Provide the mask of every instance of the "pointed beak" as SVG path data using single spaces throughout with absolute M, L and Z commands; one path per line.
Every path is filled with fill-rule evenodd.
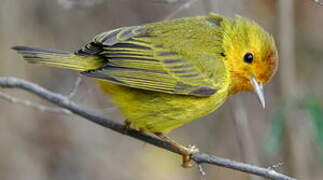
M 252 76 L 251 79 L 251 83 L 253 86 L 256 93 L 263 108 L 265 108 L 265 102 L 264 93 L 263 86 L 256 81 L 258 80 L 254 79 L 256 78 Z

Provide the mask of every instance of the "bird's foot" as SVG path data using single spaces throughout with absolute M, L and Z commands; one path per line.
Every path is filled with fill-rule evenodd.
M 177 150 L 179 151 L 182 156 L 183 160 L 182 163 L 182 167 L 187 168 L 193 167 L 192 166 L 191 159 L 192 155 L 199 152 L 199 149 L 194 145 L 190 145 L 187 147 L 181 145 L 177 143 L 173 140 L 169 138 L 161 133 L 155 133 L 155 135 L 156 135 L 169 144 Z
M 190 145 L 187 147 L 182 146 L 182 152 L 181 150 L 183 160 L 182 167 L 187 168 L 188 168 L 192 167 L 191 158 L 192 155 L 196 153 L 199 153 L 199 149 L 194 145 Z
M 131 127 L 131 122 L 130 122 L 127 120 L 124 121 L 124 126 L 122 132 L 123 134 L 127 134 L 128 132 L 129 129 L 130 131 Z

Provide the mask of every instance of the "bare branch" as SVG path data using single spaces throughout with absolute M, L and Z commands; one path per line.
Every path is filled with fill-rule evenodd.
M 241 97 L 235 97 L 235 102 L 232 107 L 233 111 L 232 112 L 234 116 L 233 119 L 237 138 L 241 153 L 241 156 L 244 162 L 254 164 L 256 165 L 260 163 L 258 163 L 258 155 L 255 146 L 254 141 L 252 136 L 248 119 L 248 115 L 244 105 L 242 101 L 241 102 Z M 251 180 L 259 180 L 259 177 L 251 177 Z
M 177 9 L 164 18 L 164 22 L 165 21 L 169 20 L 173 18 L 180 12 L 191 7 L 192 5 L 198 1 L 200 0 L 188 0 L 188 1 L 179 6 Z
M 74 85 L 71 91 L 70 92 L 69 94 L 68 92 L 67 98 L 72 99 L 76 94 L 79 88 L 82 81 L 82 77 L 79 75 L 76 80 Z
M 206 173 L 203 168 L 201 164 L 198 164 L 198 168 L 200 173 L 202 176 L 206 176 Z
M 84 118 L 92 122 L 120 133 L 124 134 L 124 126 L 121 124 L 105 118 L 100 116 L 93 112 L 83 108 L 79 106 L 75 103 L 66 97 L 62 95 L 52 92 L 43 88 L 38 85 L 24 80 L 11 77 L 2 77 L 0 80 L 0 87 L 5 88 L 16 88 L 25 90 L 47 100 L 52 103 L 60 107 L 68 110 L 75 114 Z M 206 163 L 228 168 L 260 176 L 271 179 L 278 180 L 297 180 L 279 173 L 272 169 L 264 168 L 259 167 L 218 157 L 217 156 L 200 153 L 192 154 L 192 159 L 198 164 Z M 157 138 L 147 134 L 143 134 L 135 130 L 128 130 L 125 135 L 129 136 L 172 152 L 179 153 L 178 151 L 171 146 L 165 142 Z
M 57 0 L 57 3 L 62 6 L 62 7 L 66 9 L 79 8 L 87 8 L 99 5 L 103 3 L 105 1 L 101 0 Z
M 178 3 L 183 1 L 181 0 L 151 0 L 152 3 L 160 3 L 169 4 L 173 4 Z
M 9 102 L 17 104 L 20 104 L 24 106 L 30 107 L 37 110 L 42 112 L 59 113 L 63 113 L 69 115 L 73 114 L 69 111 L 70 110 L 59 108 L 51 107 L 39 104 L 37 104 L 28 100 L 25 100 L 14 97 L 9 95 L 5 93 L 0 91 L 0 98 L 1 98 Z
M 313 0 L 314 2 L 322 6 L 323 6 L 323 2 L 322 2 L 319 0 Z
M 268 169 L 272 169 L 277 170 L 283 166 L 285 164 L 283 162 L 279 162 L 279 163 L 273 165 L 269 167 L 268 168 Z

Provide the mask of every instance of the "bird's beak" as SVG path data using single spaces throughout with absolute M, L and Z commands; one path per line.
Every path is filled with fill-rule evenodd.
M 265 101 L 264 94 L 263 85 L 258 83 L 256 79 L 254 79 L 256 78 L 252 76 L 251 79 L 251 83 L 253 86 L 256 93 L 263 108 L 265 108 Z

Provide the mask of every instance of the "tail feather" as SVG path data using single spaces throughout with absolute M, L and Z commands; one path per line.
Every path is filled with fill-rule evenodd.
M 25 46 L 15 46 L 11 48 L 17 51 L 18 53 L 22 55 L 24 59 L 28 61 L 30 63 L 36 63 L 49 65 L 64 68 L 83 71 L 99 68 L 103 63 L 103 59 L 99 58 L 100 57 L 92 56 L 84 57 L 78 56 L 73 53 L 68 52 L 64 51 L 51 49 L 37 48 Z
M 39 48 L 24 46 L 15 46 L 11 48 L 19 52 L 23 53 L 26 52 L 24 53 L 29 53 L 36 52 L 34 53 L 41 52 L 46 53 L 63 54 L 70 54 L 70 53 L 65 51 L 52 49 Z

